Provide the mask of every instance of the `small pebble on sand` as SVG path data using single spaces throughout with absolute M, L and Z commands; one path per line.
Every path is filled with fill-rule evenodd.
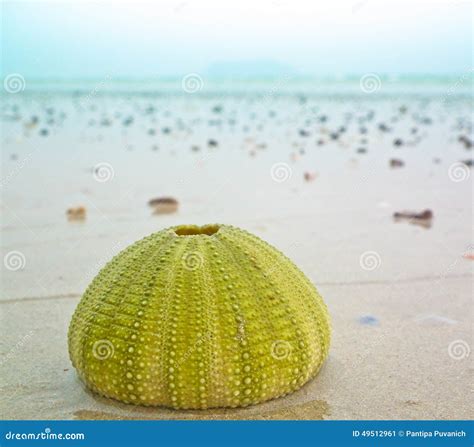
M 358 322 L 363 325 L 373 326 L 378 325 L 379 322 L 377 318 L 371 315 L 366 315 L 359 317 Z
M 169 197 L 160 197 L 149 200 L 148 204 L 153 210 L 153 214 L 168 214 L 176 212 L 178 210 L 179 202 L 175 198 Z
M 86 216 L 86 208 L 83 206 L 80 206 L 76 207 L 72 207 L 67 209 L 66 214 L 69 221 L 81 221 L 85 220 Z
M 396 168 L 403 167 L 405 164 L 403 160 L 399 159 L 390 159 L 390 161 L 389 163 L 391 168 Z

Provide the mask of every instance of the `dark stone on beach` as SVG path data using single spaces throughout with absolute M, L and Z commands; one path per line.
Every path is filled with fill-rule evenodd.
M 129 126 L 134 122 L 134 118 L 132 116 L 128 116 L 130 117 L 125 118 L 123 122 L 124 127 L 125 126 Z
M 367 128 L 362 126 L 362 127 L 359 128 L 359 133 L 362 134 L 366 134 L 367 132 Z
M 403 167 L 406 164 L 400 159 L 390 159 L 390 167 L 393 168 Z
M 468 160 L 464 160 L 461 162 L 471 168 L 474 166 L 474 159 L 466 159 Z
M 221 105 L 217 105 L 213 107 L 212 112 L 218 114 L 222 113 L 223 110 L 223 106 Z
M 405 114 L 407 111 L 407 107 L 404 105 L 403 105 L 399 108 L 399 112 L 402 114 Z
M 390 129 L 385 123 L 381 123 L 378 125 L 378 129 L 383 132 L 389 132 L 390 130 Z
M 403 140 L 398 138 L 394 140 L 393 145 L 398 147 L 403 145 Z
M 435 164 L 439 164 L 441 161 L 441 159 L 436 157 L 434 159 L 433 157 L 433 161 Z
M 157 151 L 159 148 L 157 145 L 153 145 L 152 148 L 153 151 Z
M 459 135 L 458 141 L 464 145 L 465 149 L 470 149 L 473 147 L 473 143 L 467 136 L 461 135 L 460 137 Z
M 310 136 L 310 133 L 306 130 L 304 129 L 300 129 L 299 131 L 299 135 L 302 137 L 306 137 Z
M 417 127 L 413 127 L 411 130 L 411 134 L 416 134 L 418 132 L 418 128 Z
M 18 155 L 13 153 L 14 154 L 10 154 L 10 160 L 15 161 L 18 159 Z
M 170 134 L 171 132 L 171 128 L 167 127 L 163 127 L 165 128 L 162 128 L 162 133 L 165 134 Z
M 191 148 L 191 149 L 193 152 L 197 152 L 200 151 L 200 147 L 196 145 L 193 145 Z
M 218 146 L 218 142 L 217 141 L 213 139 L 209 139 L 208 142 L 208 146 L 211 147 L 216 147 Z
M 346 128 L 345 126 L 341 126 L 338 130 L 339 133 L 345 133 L 347 129 Z
M 429 209 L 425 209 L 424 211 L 418 212 L 405 211 L 397 212 L 394 213 L 393 216 L 396 219 L 404 219 L 425 220 L 429 220 L 433 218 L 433 212 Z
M 321 123 L 323 123 L 327 122 L 328 118 L 326 115 L 322 115 L 318 117 L 318 121 Z
M 339 138 L 339 134 L 334 132 L 330 134 L 330 138 L 333 140 L 337 140 Z
M 49 134 L 49 133 L 48 129 L 42 128 L 44 129 L 39 130 L 41 131 L 39 132 L 41 136 L 48 136 Z
M 324 145 L 325 141 L 321 139 L 319 139 L 316 144 L 319 146 L 320 146 Z
M 150 105 L 146 108 L 145 109 L 145 114 L 152 114 L 156 111 L 155 110 L 154 106 Z
M 154 136 L 156 134 L 156 130 L 152 128 L 150 128 L 147 133 L 149 134 L 147 135 Z
M 357 153 L 362 154 L 363 154 L 367 153 L 367 149 L 362 147 L 361 147 L 357 149 Z

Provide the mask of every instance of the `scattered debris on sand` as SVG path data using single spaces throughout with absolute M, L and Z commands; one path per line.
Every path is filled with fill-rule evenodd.
M 81 221 L 85 220 L 86 216 L 86 208 L 83 206 L 80 206 L 76 207 L 72 207 L 67 209 L 66 214 L 69 221 Z
M 155 198 L 149 200 L 148 204 L 153 210 L 153 214 L 168 214 L 176 212 L 178 210 L 179 202 L 175 198 L 169 197 L 161 197 Z
M 315 172 L 311 172 L 308 171 L 304 172 L 304 180 L 308 182 L 314 181 L 316 179 L 317 175 L 317 173 Z

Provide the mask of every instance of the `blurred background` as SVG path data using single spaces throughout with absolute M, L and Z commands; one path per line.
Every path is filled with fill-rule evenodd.
M 282 418 L 289 407 L 294 418 L 467 418 L 468 359 L 471 351 L 473 229 L 472 220 L 472 114 L 473 98 L 472 3 L 460 0 L 409 1 L 337 0 L 327 3 L 276 0 L 227 2 L 203 1 L 124 2 L 8 1 L 2 3 L 1 175 L 2 321 L 2 389 L 10 418 L 128 417 L 138 410 L 101 403 L 83 392 L 70 369 L 65 342 L 71 313 L 89 282 L 112 256 L 139 238 L 176 224 L 226 223 L 245 228 L 281 249 L 312 279 L 328 304 L 335 329 L 330 361 L 318 378 L 294 397 L 238 413 L 248 419 L 267 413 Z M 146 417 L 172 417 L 157 410 Z

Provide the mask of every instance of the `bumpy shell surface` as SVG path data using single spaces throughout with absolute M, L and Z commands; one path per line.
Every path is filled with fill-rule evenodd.
M 208 225 L 203 227 L 191 226 L 174 227 L 153 234 L 133 244 L 114 257 L 99 273 L 87 289 L 74 314 L 69 329 L 69 351 L 72 362 L 82 380 L 97 393 L 127 403 L 189 409 L 202 409 L 216 407 L 236 407 L 255 404 L 293 392 L 317 374 L 327 355 L 330 341 L 329 317 L 324 302 L 314 287 L 301 271 L 279 251 L 257 237 L 243 230 L 228 225 Z

